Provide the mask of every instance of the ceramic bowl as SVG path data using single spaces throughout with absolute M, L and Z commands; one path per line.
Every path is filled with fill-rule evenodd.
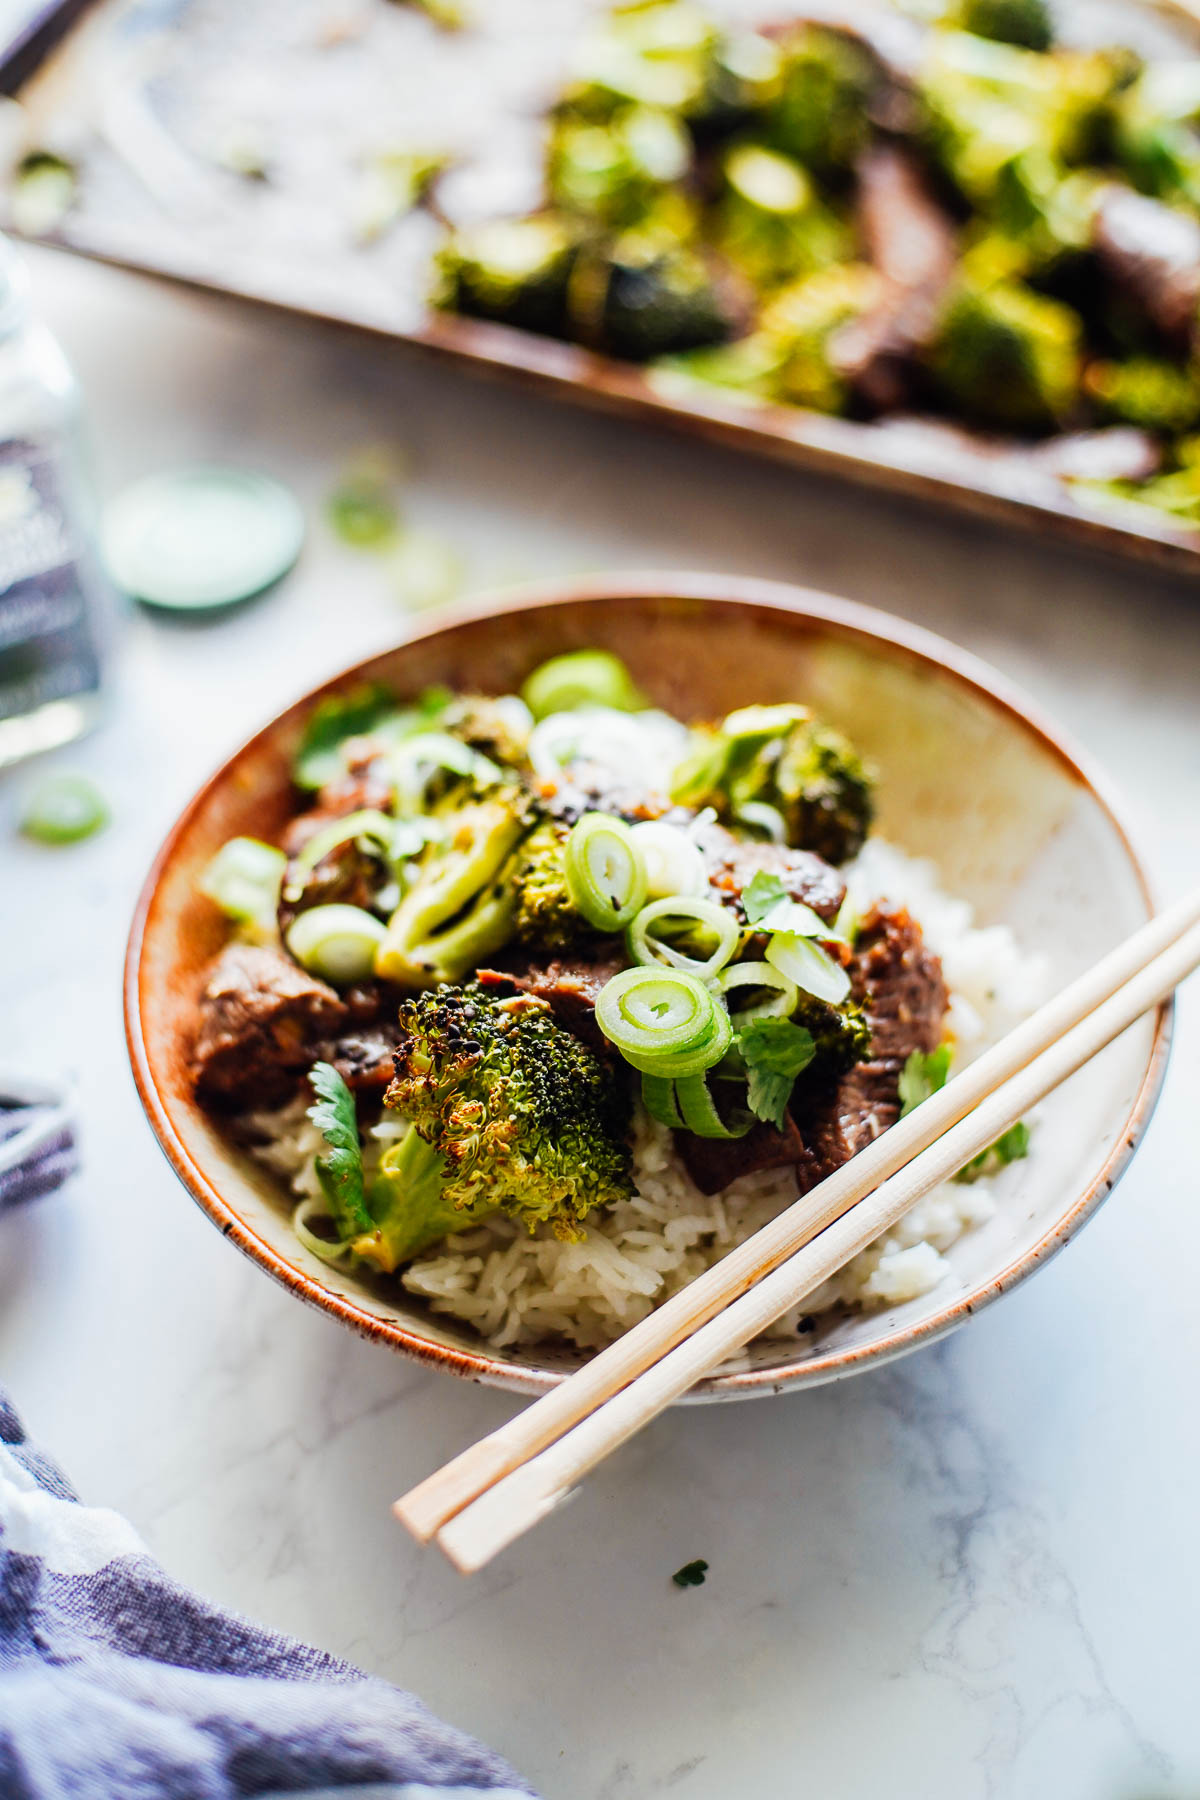
M 871 609 L 796 588 L 747 580 L 650 575 L 593 580 L 507 595 L 440 619 L 401 645 L 339 675 L 270 722 L 211 777 L 183 811 L 154 862 L 133 921 L 126 967 L 126 1025 L 135 1078 L 151 1124 L 182 1183 L 226 1237 L 292 1292 L 379 1343 L 461 1376 L 526 1392 L 543 1392 L 578 1364 L 576 1354 L 540 1348 L 496 1351 L 405 1295 L 397 1284 L 338 1273 L 305 1252 L 289 1228 L 287 1204 L 270 1179 L 230 1144 L 192 1096 L 187 1059 L 202 971 L 222 942 L 222 922 L 196 891 L 197 876 L 216 849 L 235 833 L 273 838 L 293 809 L 289 756 L 314 701 L 346 685 L 377 679 L 408 695 L 433 682 L 504 693 L 547 655 L 588 644 L 616 650 L 655 702 L 685 717 L 710 717 L 747 703 L 802 699 L 853 737 L 881 770 L 879 830 L 908 850 L 934 860 L 946 889 L 971 901 L 980 921 L 1010 924 L 1024 946 L 1046 957 L 1051 987 L 1060 985 L 1137 927 L 1152 910 L 1147 881 L 1112 798 L 1072 745 L 997 674 L 942 640 Z M 1144 1020 L 1045 1104 L 1031 1157 L 1008 1172 L 998 1214 L 949 1250 L 954 1275 L 925 1297 L 885 1310 L 829 1321 L 801 1343 L 768 1340 L 750 1348 L 747 1365 L 699 1385 L 695 1398 L 733 1400 L 826 1381 L 907 1352 L 950 1331 L 1049 1261 L 1100 1205 L 1129 1161 L 1160 1092 L 1168 1048 L 1169 1012 Z

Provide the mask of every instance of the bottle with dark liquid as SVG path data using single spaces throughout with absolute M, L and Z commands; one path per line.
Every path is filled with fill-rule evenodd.
M 77 385 L 56 339 L 29 314 L 26 268 L 9 244 L 0 237 L 0 766 L 70 741 L 88 729 L 99 711 L 102 637 L 110 600 L 94 547 L 93 504 L 80 443 L 80 403 Z

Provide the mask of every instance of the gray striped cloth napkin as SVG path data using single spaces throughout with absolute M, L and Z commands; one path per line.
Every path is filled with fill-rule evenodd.
M 210 1604 L 169 1579 L 121 1515 L 81 1504 L 57 1465 L 28 1442 L 17 1414 L 0 1390 L 0 1795 L 6 1800 L 311 1800 L 479 1800 L 532 1800 L 532 1790 L 489 1750 L 434 1718 L 415 1698 L 334 1658 Z M 56 1185 L 76 1166 L 68 1107 L 50 1091 L 0 1081 L 0 1212 Z

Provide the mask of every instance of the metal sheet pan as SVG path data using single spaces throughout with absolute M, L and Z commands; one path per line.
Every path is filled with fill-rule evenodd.
M 1136 507 L 1085 508 L 1060 477 L 1070 440 L 1030 447 L 913 415 L 859 423 L 705 389 L 528 333 L 438 313 L 426 304 L 439 223 L 420 209 L 369 240 L 361 223 L 369 160 L 387 147 L 445 148 L 457 160 L 438 190 L 447 215 L 457 221 L 532 206 L 539 193 L 541 116 L 595 0 L 488 0 L 467 32 L 442 33 L 415 9 L 378 0 L 65 0 L 43 8 L 0 62 L 0 89 L 17 95 L 32 139 L 78 159 L 83 175 L 75 204 L 46 236 L 65 248 L 193 285 L 367 331 L 554 395 L 964 513 L 987 517 L 1059 542 L 1200 574 L 1200 534 Z M 1072 9 L 1073 28 L 1099 41 L 1132 40 L 1153 53 L 1183 46 L 1200 55 L 1200 28 L 1154 8 L 1093 1 Z M 253 180 L 227 166 L 237 142 L 263 155 L 269 178 Z M 715 0 L 714 11 L 761 19 L 762 0 Z

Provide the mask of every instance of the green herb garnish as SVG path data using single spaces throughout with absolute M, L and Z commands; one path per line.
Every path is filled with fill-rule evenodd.
M 315 1158 L 317 1175 L 342 1241 L 376 1228 L 366 1206 L 362 1158 L 354 1097 L 340 1073 L 330 1064 L 318 1061 L 309 1072 L 309 1079 L 317 1098 L 306 1114 L 323 1134 L 328 1149 Z
M 1030 1142 L 1030 1129 L 1024 1121 L 1017 1121 L 990 1146 L 968 1162 L 954 1177 L 957 1182 L 968 1183 L 996 1174 L 1004 1167 L 1027 1156 Z
M 910 1054 L 899 1077 L 898 1087 L 901 1104 L 900 1117 L 904 1117 L 946 1084 L 953 1055 L 952 1045 L 944 1043 L 929 1053 L 915 1051 Z
M 293 762 L 293 781 L 302 788 L 315 790 L 342 773 L 341 747 L 349 738 L 374 730 L 383 720 L 398 714 L 396 699 L 388 689 L 378 684 L 370 684 L 321 701 L 312 712 L 305 727 Z
M 765 920 L 777 905 L 789 897 L 781 878 L 777 875 L 760 870 L 756 872 L 742 893 L 742 905 L 749 923 L 758 924 Z
M 703 1585 L 709 1565 L 704 1559 L 696 1559 L 686 1564 L 673 1574 L 672 1581 L 681 1588 Z
M 815 1043 L 810 1030 L 784 1019 L 761 1018 L 749 1021 L 738 1034 L 737 1046 L 746 1068 L 748 1081 L 748 1103 L 754 1116 L 782 1130 L 795 1079 L 815 1056 Z

